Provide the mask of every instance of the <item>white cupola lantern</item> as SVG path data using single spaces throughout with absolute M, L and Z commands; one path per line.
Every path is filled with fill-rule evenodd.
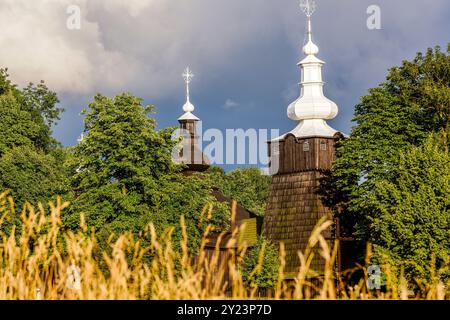
M 183 107 L 184 114 L 178 119 L 179 121 L 188 120 L 195 121 L 199 121 L 199 118 L 194 115 L 193 112 L 195 109 L 194 105 L 190 102 L 190 83 L 194 75 L 191 71 L 189 67 L 187 67 L 182 75 L 185 81 L 186 87 L 186 101 Z
M 305 1 L 302 8 L 308 18 L 307 42 L 303 48 L 303 53 L 307 56 L 297 64 L 301 67 L 300 97 L 290 104 L 287 110 L 287 114 L 290 119 L 300 122 L 296 128 L 289 133 L 299 138 L 316 136 L 321 137 L 332 137 L 338 132 L 326 123 L 326 120 L 330 120 L 336 117 L 338 113 L 338 106 L 332 101 L 325 97 L 323 90 L 324 84 L 322 77 L 322 66 L 326 63 L 315 56 L 319 53 L 319 49 L 312 39 L 312 30 L 311 17 L 315 9 L 314 2 L 309 1 Z

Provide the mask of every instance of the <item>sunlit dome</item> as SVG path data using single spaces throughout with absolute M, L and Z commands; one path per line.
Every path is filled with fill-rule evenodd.
M 186 101 L 182 108 L 184 112 L 184 114 L 177 120 L 193 120 L 197 121 L 200 119 L 194 115 L 193 112 L 195 109 L 194 105 L 190 102 L 190 90 L 189 85 L 194 75 L 189 68 L 188 66 L 185 71 L 182 75 L 185 81 L 186 85 Z
M 319 53 L 319 49 L 317 45 L 315 45 L 310 39 L 307 44 L 303 47 L 303 51 L 305 55 L 315 55 Z
M 303 47 L 303 51 L 306 56 L 303 60 L 298 63 L 301 70 L 300 96 L 287 107 L 287 114 L 290 119 L 300 122 L 296 128 L 289 132 L 299 138 L 316 136 L 325 137 L 332 137 L 338 132 L 327 124 L 325 120 L 330 120 L 336 117 L 338 113 L 338 107 L 336 103 L 325 97 L 323 90 L 324 84 L 322 77 L 322 67 L 326 63 L 315 56 L 319 53 L 319 47 L 313 42 L 312 35 L 312 31 L 311 16 L 313 11 L 309 6 L 306 12 L 308 17 L 307 42 Z M 287 135 L 283 135 L 280 139 L 284 138 Z

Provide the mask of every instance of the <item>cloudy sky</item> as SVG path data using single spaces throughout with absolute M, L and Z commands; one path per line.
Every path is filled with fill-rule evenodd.
M 196 113 L 203 121 L 203 128 L 276 128 L 283 132 L 290 131 L 296 124 L 285 116 L 287 105 L 298 96 L 299 71 L 296 64 L 302 57 L 301 48 L 304 41 L 306 20 L 295 0 L 0 0 L 0 66 L 9 68 L 12 79 L 21 85 L 43 79 L 58 94 L 66 111 L 60 123 L 54 130 L 55 136 L 66 145 L 74 145 L 83 128 L 80 110 L 84 109 L 97 91 L 111 96 L 126 90 L 145 99 L 145 103 L 157 105 L 157 119 L 160 127 L 176 125 L 185 98 L 181 72 L 189 64 L 196 75 L 192 85 L 192 101 L 196 107 Z M 446 0 L 317 0 L 318 8 L 313 18 L 314 39 L 320 48 L 319 57 L 328 63 L 324 66 L 325 94 L 339 105 L 340 115 L 330 123 L 337 129 L 349 134 L 353 111 L 359 97 L 384 80 L 388 68 L 414 57 L 417 52 L 436 45 L 446 46 L 450 39 L 450 2 Z M 381 8 L 382 30 L 369 30 L 366 24 L 368 7 L 374 4 Z M 81 15 L 81 29 L 71 30 L 67 27 L 68 9 L 73 5 L 79 6 Z

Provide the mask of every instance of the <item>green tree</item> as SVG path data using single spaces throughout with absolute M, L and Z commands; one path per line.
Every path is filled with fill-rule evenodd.
M 37 151 L 26 147 L 16 147 L 7 151 L 0 159 L 1 190 L 12 189 L 15 200 L 18 199 L 30 199 L 29 201 L 45 203 L 53 196 L 59 195 L 63 195 L 68 192 L 67 185 L 67 177 L 66 172 L 61 166 L 65 159 L 65 154 L 62 152 L 59 153 L 55 152 L 47 154 L 41 151 Z
M 429 280 L 431 268 L 439 269 L 445 265 L 450 255 L 450 155 L 447 147 L 443 147 L 441 143 L 434 137 L 430 137 L 423 146 L 417 147 L 413 146 L 401 153 L 397 164 L 386 169 L 393 172 L 396 177 L 394 181 L 386 180 L 378 181 L 372 191 L 368 194 L 367 205 L 371 214 L 367 216 L 365 224 L 369 226 L 370 241 L 379 247 L 379 252 L 387 252 L 397 265 L 404 267 L 407 275 L 412 281 L 415 277 Z M 434 258 L 436 263 L 433 267 L 431 263 Z
M 2 133 L 2 139 L 0 139 L 0 155 L 9 149 L 20 146 L 33 147 L 46 152 L 58 145 L 55 139 L 52 138 L 51 126 L 58 120 L 60 115 L 63 110 L 56 105 L 59 103 L 56 93 L 49 90 L 43 82 L 36 86 L 31 83 L 24 90 L 19 90 L 8 78 L 7 69 L 0 69 L 0 129 Z
M 370 233 L 367 227 L 365 217 L 371 214 L 368 210 L 367 198 L 377 182 L 384 180 L 393 181 L 397 178 L 395 172 L 385 169 L 398 163 L 400 151 L 405 150 L 413 146 L 420 146 L 430 132 L 437 132 L 444 127 L 448 131 L 450 116 L 450 44 L 447 53 L 441 52 L 440 48 L 429 49 L 425 55 L 419 53 L 413 61 L 404 61 L 401 67 L 395 67 L 390 70 L 386 81 L 376 88 L 369 90 L 369 94 L 361 98 L 361 102 L 356 107 L 354 119 L 356 125 L 352 130 L 350 137 L 342 140 L 338 143 L 337 158 L 333 166 L 332 177 L 326 181 L 325 185 L 333 191 L 326 194 L 326 202 L 335 208 L 337 214 L 341 214 L 343 225 L 349 228 L 355 226 L 358 238 L 364 240 L 370 239 Z
M 413 188 L 407 197 L 405 186 L 396 185 L 402 177 L 406 180 L 406 173 L 398 171 L 400 153 L 405 161 L 405 155 L 422 146 L 430 133 L 449 132 L 450 110 L 450 44 L 446 52 L 442 52 L 440 48 L 430 49 L 424 54 L 418 53 L 413 61 L 404 61 L 401 66 L 390 69 L 386 80 L 376 88 L 370 89 L 369 94 L 361 98 L 361 102 L 356 106 L 354 120 L 356 124 L 353 128 L 350 137 L 338 141 L 337 158 L 333 165 L 331 174 L 323 180 L 321 189 L 325 203 L 334 209 L 335 213 L 341 219 L 341 231 L 344 236 L 354 235 L 361 249 L 361 258 L 364 254 L 365 242 L 370 241 L 376 243 L 378 252 L 390 253 L 397 262 L 404 258 L 410 265 L 414 262 L 418 266 L 407 270 L 409 279 L 418 274 L 425 263 L 430 263 L 430 259 L 420 263 L 418 252 L 410 249 L 413 245 L 423 250 L 422 257 L 429 257 L 432 251 L 423 249 L 439 227 L 442 233 L 448 232 L 448 225 L 442 224 L 431 230 L 428 222 L 417 216 L 416 225 L 404 221 L 413 210 L 425 214 L 425 190 L 421 190 L 419 195 Z M 416 168 L 410 167 L 409 177 L 426 185 L 426 181 L 422 180 L 419 162 Z M 388 224 L 399 218 L 401 226 L 395 231 L 387 232 Z M 419 238 L 400 236 L 400 233 L 410 235 L 416 232 L 420 229 L 424 230 Z M 442 210 L 438 216 L 442 218 L 445 213 L 441 203 L 429 210 Z M 374 192 L 386 193 L 381 203 L 377 202 Z M 410 212 L 401 217 L 401 206 L 410 206 Z M 412 201 L 411 195 L 418 197 L 417 202 Z M 388 201 L 392 206 L 387 214 Z M 408 243 L 412 239 L 416 244 Z M 399 188 L 394 195 L 394 188 Z
M 65 219 L 65 223 L 68 227 L 75 228 L 79 225 L 79 216 L 82 211 L 85 215 L 87 224 L 95 228 L 99 236 L 105 241 L 112 233 L 117 235 L 126 231 L 140 232 L 150 221 L 154 223 L 159 232 L 168 227 L 175 227 L 174 237 L 181 239 L 180 218 L 185 215 L 188 226 L 188 232 L 194 248 L 200 239 L 202 228 L 208 219 L 201 220 L 202 209 L 206 204 L 214 205 L 214 213 L 211 222 L 219 228 L 225 226 L 227 221 L 226 209 L 215 203 L 210 193 L 210 187 L 196 177 L 182 177 L 179 172 L 181 168 L 172 162 L 171 152 L 176 143 L 171 138 L 172 128 L 156 131 L 156 120 L 147 116 L 155 110 L 153 106 L 142 106 L 141 99 L 125 93 L 112 98 L 97 94 L 89 107 L 90 111 L 86 111 L 84 137 L 80 143 L 73 148 L 73 162 L 71 166 L 74 172 L 72 182 L 75 198 L 71 213 Z
M 21 90 L 8 79 L 7 69 L 0 69 L 0 129 L 2 136 L 0 140 L 0 189 L 11 189 L 11 194 L 14 196 L 18 210 L 27 201 L 35 204 L 39 201 L 48 201 L 53 195 L 67 193 L 66 178 L 64 164 L 67 155 L 52 136 L 51 126 L 59 119 L 62 109 L 57 106 L 59 102 L 56 93 L 49 90 L 43 82 L 36 86 L 30 83 L 25 89 Z
M 256 245 L 251 248 L 244 258 L 242 269 L 243 278 L 247 285 L 255 286 L 259 288 L 274 288 L 277 282 L 279 269 L 279 254 L 276 246 L 262 237 L 259 237 Z
M 271 180 L 271 176 L 265 175 L 259 168 L 239 168 L 226 173 L 221 168 L 215 167 L 211 167 L 206 173 L 213 185 L 225 195 L 237 201 L 237 202 L 248 210 L 253 212 L 263 217 L 265 211 L 267 199 L 269 194 Z

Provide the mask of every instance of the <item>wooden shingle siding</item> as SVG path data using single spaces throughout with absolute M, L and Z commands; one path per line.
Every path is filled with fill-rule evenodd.
M 197 133 L 196 126 L 198 121 L 192 120 L 180 120 L 180 129 L 182 129 L 183 138 L 181 142 L 181 149 L 179 152 L 177 160 L 186 165 L 188 167 L 185 171 L 185 175 L 190 175 L 196 172 L 201 172 L 206 171 L 209 167 L 209 159 L 204 155 L 200 146 L 199 146 Z
M 284 242 L 286 251 L 286 273 L 296 273 L 300 266 L 298 251 L 304 251 L 314 228 L 322 217 L 326 216 L 332 218 L 331 210 L 324 206 L 317 192 L 324 172 L 330 169 L 335 156 L 335 140 L 331 138 L 322 138 L 318 137 L 302 139 L 298 139 L 289 134 L 279 145 L 279 172 L 273 176 L 271 188 L 265 215 L 263 229 L 263 234 L 275 243 Z M 317 252 L 311 267 L 317 271 L 324 271 L 324 261 Z M 331 230 L 327 230 L 324 235 L 327 239 L 331 239 Z M 303 146 L 306 140 L 309 144 L 309 151 Z M 321 143 L 326 145 L 326 149 L 321 147 Z
M 278 173 L 292 173 L 316 170 L 328 170 L 331 168 L 331 164 L 335 157 L 335 140 L 331 138 L 317 138 L 296 139 L 293 135 L 289 135 L 282 141 L 280 141 L 278 146 L 279 152 L 279 168 Z M 309 151 L 304 151 L 304 143 L 309 142 Z M 326 150 L 322 150 L 321 143 L 326 145 Z M 269 150 L 275 147 L 269 142 Z

